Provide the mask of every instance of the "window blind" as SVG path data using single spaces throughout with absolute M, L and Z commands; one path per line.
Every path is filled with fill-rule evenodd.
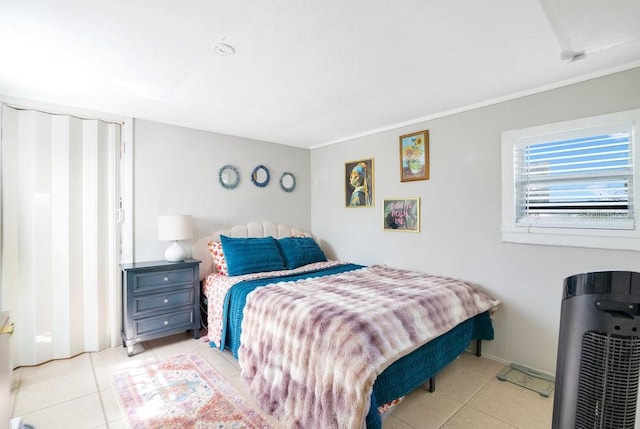
M 611 131 L 604 133 L 599 128 L 597 134 L 587 133 L 576 137 L 556 139 L 524 138 L 516 142 L 514 153 L 515 161 L 515 196 L 516 224 L 522 226 L 534 226 L 575 228 L 634 229 L 633 177 L 634 173 L 632 154 L 631 124 L 611 126 Z

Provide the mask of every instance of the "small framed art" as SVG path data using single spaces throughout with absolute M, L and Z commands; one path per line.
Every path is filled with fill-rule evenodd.
M 383 230 L 396 231 L 420 232 L 420 198 L 407 198 L 403 199 L 383 199 Z
M 401 182 L 424 180 L 429 179 L 429 131 L 426 130 L 400 136 L 399 138 L 400 160 Z
M 345 207 L 374 207 L 374 160 L 371 158 L 355 161 L 345 162 L 344 178 L 345 184 Z

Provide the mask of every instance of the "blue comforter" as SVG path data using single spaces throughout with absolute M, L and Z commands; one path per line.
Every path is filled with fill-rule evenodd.
M 487 311 L 463 322 L 448 332 L 436 338 L 390 365 L 378 377 L 373 387 L 370 410 L 367 419 L 367 429 L 381 429 L 381 419 L 377 411 L 378 405 L 387 403 L 407 394 L 435 375 L 464 351 L 473 339 L 490 340 L 494 337 L 493 327 Z M 243 312 L 248 294 L 259 287 L 283 281 L 294 281 L 306 278 L 331 275 L 362 268 L 364 266 L 353 264 L 346 264 L 328 268 L 292 275 L 264 279 L 250 280 L 238 283 L 231 288 L 225 297 L 224 305 L 222 341 L 220 346 L 229 349 L 237 360 L 240 340 Z

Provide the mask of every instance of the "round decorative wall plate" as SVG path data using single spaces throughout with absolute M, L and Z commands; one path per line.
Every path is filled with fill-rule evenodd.
M 219 183 L 226 189 L 233 189 L 237 187 L 240 180 L 240 176 L 238 170 L 234 166 L 226 165 L 221 167 L 218 174 Z
M 287 192 L 291 192 L 295 189 L 296 185 L 296 181 L 295 177 L 292 173 L 288 172 L 284 172 L 281 177 L 280 180 L 280 186 L 283 191 Z
M 266 187 L 270 180 L 270 174 L 268 168 L 263 165 L 259 165 L 252 171 L 251 179 L 254 184 L 259 187 Z

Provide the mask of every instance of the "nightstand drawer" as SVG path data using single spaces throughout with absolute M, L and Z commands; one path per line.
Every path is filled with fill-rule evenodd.
M 171 310 L 181 306 L 193 306 L 194 300 L 194 293 L 193 288 L 178 292 L 170 292 L 161 294 L 145 295 L 135 298 L 134 311 L 134 317 L 141 313 L 160 310 Z
M 134 275 L 133 293 L 143 292 L 149 290 L 167 287 L 194 283 L 194 269 L 180 269 L 170 271 L 146 273 L 138 273 Z
M 134 320 L 136 333 L 138 335 L 143 335 L 155 332 L 169 331 L 183 328 L 186 330 L 192 328 L 193 320 L 193 308 L 189 308 L 184 311 L 157 316 Z

